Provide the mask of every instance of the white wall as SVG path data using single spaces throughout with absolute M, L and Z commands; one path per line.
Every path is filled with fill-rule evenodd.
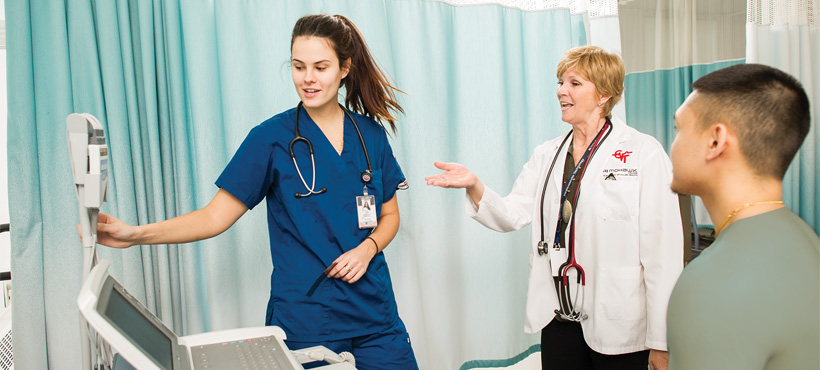
M 8 198 L 7 173 L 7 97 L 6 70 L 5 26 L 4 0 L 0 0 L 0 21 L 2 21 L 3 35 L 3 46 L 0 50 L 0 146 L 4 149 L 0 151 L 0 224 L 9 223 Z M 2 233 L 0 236 L 0 271 L 10 271 L 10 250 L 9 233 Z M 0 303 L 2 299 L 0 295 Z

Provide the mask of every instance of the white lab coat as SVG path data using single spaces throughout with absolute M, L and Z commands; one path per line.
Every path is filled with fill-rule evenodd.
M 613 130 L 589 164 L 581 183 L 575 219 L 576 226 L 575 257 L 586 273 L 585 297 L 581 311 L 590 317 L 581 322 L 586 342 L 595 351 L 605 354 L 620 354 L 649 349 L 666 350 L 666 316 L 669 297 L 683 266 L 683 237 L 678 198 L 670 189 L 672 174 L 670 161 L 658 141 L 613 118 Z M 539 332 L 552 320 L 559 305 L 548 255 L 538 255 L 537 247 L 541 232 L 539 225 L 541 192 L 551 162 L 565 134 L 537 147 L 514 184 L 511 193 L 503 198 L 487 187 L 477 209 L 468 196 L 466 208 L 468 215 L 493 230 L 505 232 L 519 229 L 533 222 L 529 255 L 530 268 L 525 327 L 527 333 Z M 545 196 L 544 207 L 544 233 L 546 241 L 553 246 L 567 143 L 558 155 Z M 614 156 L 618 150 L 630 153 L 623 160 Z M 615 174 L 615 180 L 605 178 L 611 173 Z M 572 285 L 574 295 L 576 286 L 573 278 Z

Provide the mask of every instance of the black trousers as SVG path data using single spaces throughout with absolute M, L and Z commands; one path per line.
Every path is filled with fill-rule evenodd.
M 617 355 L 609 355 L 601 354 L 591 349 L 585 342 L 581 325 L 577 322 L 561 322 L 555 319 L 542 330 L 541 337 L 541 361 L 543 370 L 647 370 L 648 364 L 649 350 Z

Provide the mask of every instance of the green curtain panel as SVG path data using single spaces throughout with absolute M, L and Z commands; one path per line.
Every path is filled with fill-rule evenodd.
M 312 13 L 344 14 L 358 24 L 379 64 L 404 92 L 399 98 L 406 111 L 391 142 L 411 188 L 398 196 L 403 221 L 398 236 L 386 251 L 402 316 L 407 325 L 422 369 L 456 368 L 472 359 L 509 359 L 529 350 L 539 338 L 523 333 L 527 264 L 527 231 L 497 235 L 464 216 L 464 192 L 426 187 L 423 177 L 436 173 L 433 160 L 463 162 L 501 193 L 507 191 L 536 145 L 569 129 L 561 120 L 555 92 L 555 66 L 565 50 L 586 43 L 583 18 L 565 9 L 529 12 L 494 5 L 454 7 L 445 3 L 416 0 L 238 1 L 17 0 L 5 2 L 7 26 L 9 195 L 10 218 L 16 227 L 11 239 L 14 280 L 14 358 L 17 369 L 76 368 L 80 367 L 80 318 L 75 304 L 81 282 L 82 250 L 76 231 L 78 208 L 69 166 L 65 118 L 72 112 L 91 113 L 102 121 L 110 150 L 108 197 L 102 210 L 134 225 L 160 221 L 204 207 L 217 190 L 213 183 L 251 127 L 297 103 L 288 65 L 291 27 L 300 16 Z M 99 246 L 98 254 L 112 262 L 111 273 L 179 335 L 262 324 L 269 290 L 270 258 L 264 207 L 260 205 L 224 234 L 203 242 L 180 245 L 136 246 L 122 251 Z

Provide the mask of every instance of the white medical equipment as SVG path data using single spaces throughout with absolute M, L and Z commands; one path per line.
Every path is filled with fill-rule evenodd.
M 14 370 L 13 355 L 12 320 L 11 289 L 11 271 L 0 272 L 0 287 L 2 287 L 2 294 L 4 299 L 4 305 L 0 307 L 0 369 L 7 370 Z M 10 223 L 0 224 L 0 233 L 10 232 Z
M 282 339 L 287 338 L 281 327 L 267 326 L 226 330 L 179 337 L 135 298 L 128 293 L 108 272 L 109 262 L 102 259 L 91 271 L 84 283 L 77 301 L 81 313 L 93 329 L 131 366 L 137 369 L 185 370 L 192 369 L 264 369 L 303 370 L 302 363 L 324 361 L 329 364 L 318 368 L 324 370 L 355 370 L 353 357 L 348 353 L 337 354 L 324 347 L 313 347 L 295 351 L 289 351 Z M 100 354 L 104 357 L 114 357 L 110 354 Z
M 84 250 L 84 265 L 83 274 L 84 278 L 93 266 L 96 241 L 96 223 L 100 207 L 106 199 L 108 176 L 108 151 L 102 126 L 94 116 L 86 113 L 80 114 L 74 113 L 67 117 L 68 145 L 74 182 L 79 205 L 82 239 Z
M 73 113 L 67 117 L 67 136 L 71 165 L 79 207 L 83 257 L 83 284 L 77 301 L 82 317 L 81 323 L 83 369 L 114 368 L 114 352 L 136 369 L 159 369 L 163 370 L 265 368 L 262 364 L 272 364 L 283 370 L 302 370 L 302 363 L 324 361 L 330 364 L 318 368 L 324 370 L 355 370 L 355 361 L 351 353 L 337 354 L 322 346 L 311 347 L 295 351 L 289 351 L 283 341 L 287 337 L 281 328 L 271 326 L 228 330 L 178 337 L 143 305 L 128 293 L 108 272 L 109 263 L 106 259 L 98 262 L 96 254 L 96 228 L 100 206 L 106 199 L 108 176 L 108 151 L 102 126 L 93 115 Z
M 84 280 L 96 262 L 96 226 L 100 207 L 106 199 L 108 176 L 108 148 L 106 144 L 102 125 L 95 117 L 87 113 L 73 113 L 67 117 L 67 139 L 72 172 L 79 207 L 81 234 L 83 249 L 83 278 Z M 91 343 L 93 334 L 87 332 L 87 326 L 81 322 L 83 368 L 88 370 L 91 366 Z

